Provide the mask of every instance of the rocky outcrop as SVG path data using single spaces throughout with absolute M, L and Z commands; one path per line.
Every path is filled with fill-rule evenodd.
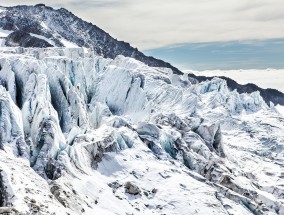
M 17 46 L 24 47 L 40 47 L 44 48 L 49 47 L 54 47 L 46 41 L 42 39 L 32 36 L 28 33 L 24 31 L 20 30 L 17 30 L 8 35 L 7 39 L 6 37 L 5 45 L 11 47 L 19 47 Z
M 139 187 L 134 184 L 130 182 L 126 182 L 124 186 L 126 189 L 127 193 L 131 194 L 132 195 L 137 195 L 141 193 L 141 191 Z

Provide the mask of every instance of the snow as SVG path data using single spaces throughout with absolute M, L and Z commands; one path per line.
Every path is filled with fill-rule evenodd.
M 3 38 L 7 37 L 11 32 L 12 34 L 12 31 L 5 30 L 0 28 L 0 37 Z
M 79 46 L 67 40 L 62 38 L 60 41 L 61 41 L 66 48 L 78 48 Z
M 7 9 L 2 7 L 0 7 L 0 14 L 6 11 L 7 11 Z
M 0 47 L 5 47 L 5 39 L 0 39 Z
M 7 209 L 17 214 L 63 214 L 233 214 L 284 214 L 284 127 L 283 106 L 268 106 L 258 92 L 240 94 L 236 91 L 230 91 L 225 81 L 219 78 L 193 85 L 186 76 L 175 75 L 170 68 L 152 68 L 134 59 L 121 56 L 111 59 L 98 56 L 90 49 L 79 47 L 66 39 L 89 41 L 101 34 L 95 34 L 90 38 L 84 37 L 86 28 L 90 29 L 89 25 L 83 26 L 82 22 L 73 22 L 73 17 L 65 12 L 62 20 L 56 21 L 51 17 L 59 18 L 57 11 L 44 10 L 46 19 L 40 22 L 43 31 L 54 35 L 54 41 L 61 41 L 65 47 L 49 48 L 0 48 L 0 202 L 0 213 Z M 197 74 L 218 74 L 235 75 L 236 79 L 242 83 L 253 81 L 263 87 L 272 86 L 281 89 L 282 83 L 276 81 L 283 81 L 282 70 L 206 71 Z M 44 40 L 54 45 L 53 41 L 41 35 L 31 35 Z M 140 192 L 134 195 L 126 185 L 130 185 Z M 0 35 L 4 38 L 11 32 L 1 31 Z M 32 15 L 37 7 L 26 12 Z M 271 84 L 272 76 L 277 78 Z
M 281 113 L 283 117 L 284 115 L 284 106 L 278 105 L 277 104 L 276 108 L 280 113 L 280 115 Z
M 54 41 L 51 40 L 43 36 L 31 33 L 30 34 L 31 36 L 44 40 L 50 44 L 54 46 L 55 46 L 55 45 Z
M 57 213 L 61 210 L 61 214 L 76 214 L 69 209 L 64 208 L 53 196 L 46 194 L 50 193 L 49 187 L 48 183 L 31 169 L 28 161 L 22 158 L 18 158 L 10 155 L 1 150 L 0 152 L 1 172 L 1 176 L 5 181 L 8 188 L 7 192 L 9 193 L 8 203 L 13 207 L 15 211 L 21 214 L 29 214 L 33 210 L 37 211 L 37 207 L 41 213 L 48 214 Z
M 13 32 L 14 31 L 10 31 L 6 30 L 0 28 L 0 47 L 5 47 L 5 39 L 9 34 Z M 1 12 L 1 8 L 0 10 L 0 15 L 1 13 L 2 12 L 4 11 L 2 10 Z
M 284 92 L 284 87 L 283 83 L 284 77 L 284 69 L 266 69 L 262 70 L 252 69 L 250 70 L 216 70 L 194 71 L 183 71 L 187 73 L 191 72 L 197 75 L 202 75 L 211 77 L 214 76 L 223 76 L 228 77 L 233 79 L 241 84 L 253 83 L 259 86 L 259 87 L 266 88 L 278 89 L 280 91 Z
M 48 26 L 42 21 L 40 24 L 43 28 L 48 29 Z
M 6 151 L 0 150 L 0 187 L 7 187 L 2 192 L 6 199 L 4 203 L 5 207 L 13 208 L 24 215 L 32 205 L 39 214 L 92 214 L 96 212 L 102 214 L 233 214 L 283 214 L 284 210 L 283 197 L 284 117 L 277 112 L 284 107 L 268 107 L 258 92 L 242 94 L 229 90 L 224 80 L 217 78 L 194 85 L 181 76 L 174 75 L 170 69 L 152 68 L 134 59 L 118 56 L 114 59 L 104 58 L 82 48 L 6 48 L 0 50 L 0 63 L 2 69 L 0 73 L 0 148 Z M 141 192 L 136 195 L 131 194 L 125 185 L 128 181 L 135 185 Z
M 215 191 L 211 187 L 200 182 L 192 178 L 188 178 L 188 170 L 177 163 L 172 164 L 170 161 L 159 161 L 150 153 L 140 153 L 148 149 L 137 145 L 134 148 L 125 150 L 120 154 L 115 157 L 111 154 L 100 163 L 98 170 L 104 177 L 103 180 L 109 183 L 116 182 L 123 185 L 129 180 L 141 188 L 143 191 L 142 197 L 132 197 L 125 194 L 123 186 L 116 190 L 115 194 L 125 201 L 126 200 L 140 210 L 133 213 L 138 214 L 160 214 L 160 210 L 165 214 L 171 214 L 175 215 L 182 214 L 189 214 L 193 212 L 200 214 L 207 214 L 210 210 L 210 214 L 227 214 L 215 197 Z M 152 189 L 158 189 L 157 193 L 153 194 Z M 126 208 L 119 206 L 118 209 L 121 210 Z M 124 211 L 120 211 L 119 214 L 123 214 Z M 125 172 L 126 168 L 130 173 Z M 173 193 L 178 193 L 178 195 L 173 195 Z M 148 196 L 143 193 L 148 193 Z M 106 203 L 105 207 L 108 207 Z

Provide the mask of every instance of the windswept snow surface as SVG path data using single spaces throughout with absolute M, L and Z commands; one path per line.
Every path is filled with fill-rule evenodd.
M 30 33 L 31 36 L 44 40 L 53 46 L 55 46 L 55 45 L 54 41 L 51 40 L 43 36 L 35 34 Z
M 67 40 L 63 39 L 61 39 L 61 43 L 65 46 L 63 47 L 70 48 L 79 48 L 79 46 Z
M 134 59 L 118 56 L 113 60 L 94 55 L 92 51 L 81 48 L 48 48 L 42 49 L 6 48 L 0 50 L 0 149 L 0 212 L 19 214 L 167 214 L 175 215 L 200 214 L 235 214 L 284 214 L 284 151 L 284 117 L 272 106 L 267 106 L 257 91 L 251 94 L 239 94 L 235 91 L 229 91 L 225 81 L 219 78 L 193 85 L 184 77 L 176 75 L 169 69 L 150 67 Z
M 284 106 L 277 105 L 276 108 L 282 115 L 283 117 L 284 115 Z
M 11 33 L 13 32 L 11 31 L 0 29 L 0 37 L 3 38 L 4 37 L 5 38 L 6 37 Z
M 5 40 L 7 36 L 11 33 L 13 32 L 11 31 L 5 30 L 0 28 L 0 47 L 5 47 Z M 0 15 L 1 13 L 1 7 L 0 9 Z
M 200 75 L 212 77 L 215 76 L 223 76 L 228 77 L 233 79 L 241 84 L 253 83 L 257 85 L 262 88 L 270 88 L 280 90 L 278 91 L 284 92 L 284 86 L 283 82 L 284 78 L 284 69 L 268 69 L 260 70 L 254 69 L 255 70 L 250 69 L 252 70 L 216 70 L 194 71 L 183 71 L 186 72 L 191 72 L 195 74 L 196 75 Z

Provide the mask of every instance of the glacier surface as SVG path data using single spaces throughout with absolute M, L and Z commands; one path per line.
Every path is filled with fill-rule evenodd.
M 206 214 L 284 214 L 284 152 L 284 118 L 273 105 L 267 105 L 258 92 L 242 94 L 229 90 L 225 80 L 217 78 L 197 84 L 192 84 L 187 77 L 174 74 L 171 69 L 150 67 L 132 58 L 118 56 L 114 59 L 103 58 L 84 48 L 1 48 L 0 53 L 0 162 L 0 212 L 15 214 Z

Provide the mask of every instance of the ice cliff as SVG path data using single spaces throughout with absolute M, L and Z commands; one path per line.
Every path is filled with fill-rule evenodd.
M 186 77 L 173 74 L 172 69 L 150 67 L 134 59 L 119 55 L 115 59 L 103 58 L 84 48 L 5 48 L 0 50 L 0 155 L 0 211 L 15 214 L 208 214 L 284 214 L 283 195 L 284 118 L 274 108 L 267 105 L 258 92 L 243 94 L 229 90 L 225 80 L 216 78 L 193 85 Z

